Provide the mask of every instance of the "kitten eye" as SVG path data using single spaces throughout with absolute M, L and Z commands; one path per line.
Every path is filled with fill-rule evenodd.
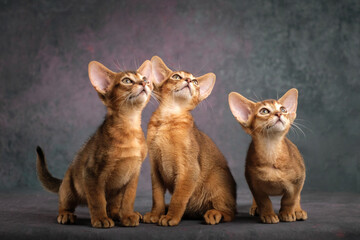
M 175 73 L 172 77 L 173 79 L 178 80 L 182 79 L 182 77 L 180 75 L 176 74 Z
M 285 107 L 282 107 L 280 108 L 281 112 L 286 113 L 287 113 L 287 111 Z
M 191 81 L 196 85 L 198 85 L 198 81 L 195 79 Z
M 259 111 L 260 113 L 266 115 L 264 114 L 269 114 L 270 112 L 268 109 L 264 108 L 263 108 Z
M 124 78 L 123 80 L 122 78 L 122 82 L 126 84 L 133 84 L 133 81 L 132 80 L 128 78 Z

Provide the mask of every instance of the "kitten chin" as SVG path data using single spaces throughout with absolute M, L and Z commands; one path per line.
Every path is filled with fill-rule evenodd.
M 115 73 L 108 69 L 100 63 L 94 61 L 89 64 L 89 77 L 101 100 L 108 110 L 104 121 L 95 133 L 78 153 L 67 171 L 63 180 L 54 178 L 49 172 L 46 166 L 45 157 L 40 147 L 37 148 L 37 164 L 38 176 L 44 187 L 48 190 L 59 194 L 59 214 L 57 220 L 60 224 L 74 223 L 76 218 L 74 212 L 77 205 L 83 203 L 87 203 L 90 211 L 92 227 L 107 228 L 114 226 L 114 221 L 120 221 L 123 226 L 138 226 L 141 218 L 140 214 L 133 209 L 136 193 L 136 189 L 140 172 L 141 165 L 147 154 L 147 145 L 141 127 L 141 111 L 149 100 L 153 87 L 150 81 L 151 73 L 151 62 L 146 60 L 137 71 L 130 71 Z
M 298 92 L 296 89 L 291 89 L 278 100 L 267 100 L 255 103 L 249 100 L 237 93 L 233 92 L 229 94 L 229 103 L 231 111 L 246 132 L 252 136 L 252 140 L 246 157 L 245 174 L 246 179 L 253 196 L 253 203 L 250 209 L 250 215 L 255 215 L 259 213 L 262 223 L 276 223 L 280 221 L 284 221 L 288 222 L 307 219 L 307 213 L 301 208 L 300 201 L 300 195 L 305 179 L 305 167 L 303 159 L 298 149 L 286 136 L 296 116 Z M 281 205 L 279 216 L 275 214 L 269 196 L 282 195 Z

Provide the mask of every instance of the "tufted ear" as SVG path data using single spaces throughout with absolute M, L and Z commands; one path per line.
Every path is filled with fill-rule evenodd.
M 229 95 L 229 103 L 230 109 L 231 111 L 234 116 L 244 128 L 248 128 L 250 125 L 250 117 L 252 113 L 252 110 L 255 104 L 255 103 L 247 99 L 238 93 L 232 91 Z
M 162 84 L 164 80 L 166 80 L 172 72 L 165 64 L 161 58 L 157 56 L 153 56 L 151 60 L 152 65 L 153 81 L 156 86 L 158 86 Z
M 204 75 L 197 78 L 196 78 L 199 83 L 200 89 L 200 97 L 199 95 L 200 101 L 201 101 L 207 98 L 211 93 L 215 83 L 216 79 L 216 75 L 213 73 L 208 73 Z
M 289 90 L 277 101 L 279 102 L 287 109 L 288 113 L 296 113 L 297 107 L 298 96 L 298 92 L 297 89 L 293 88 Z
M 110 89 L 108 89 L 110 85 L 114 79 L 116 74 L 107 68 L 102 64 L 96 61 L 91 61 L 89 64 L 88 68 L 88 72 L 90 80 L 93 86 L 99 94 L 103 95 Z
M 152 70 L 152 66 L 151 61 L 147 60 L 137 69 L 137 73 L 138 72 L 142 75 L 146 77 L 147 80 L 148 78 L 148 81 L 151 77 Z

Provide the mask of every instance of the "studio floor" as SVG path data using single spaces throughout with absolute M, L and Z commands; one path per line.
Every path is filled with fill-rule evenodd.
M 113 229 L 96 229 L 91 227 L 88 209 L 82 206 L 76 209 L 77 221 L 75 225 L 61 225 L 56 222 L 57 210 L 57 195 L 42 191 L 14 191 L 12 192 L 1 192 L 0 203 L 0 239 L 133 239 L 262 239 L 360 239 L 360 194 L 350 193 L 303 193 L 302 197 L 303 201 L 302 206 L 308 212 L 309 220 L 290 223 L 281 222 L 277 224 L 270 225 L 260 223 L 258 217 L 252 217 L 247 214 L 251 201 L 251 196 L 240 196 L 238 200 L 238 213 L 235 220 L 230 223 L 223 223 L 213 226 L 206 225 L 200 220 L 183 220 L 177 227 L 162 227 L 152 224 L 141 224 L 137 227 L 133 228 L 120 227 L 118 223 Z M 142 196 L 138 194 L 135 205 L 136 210 L 143 214 L 151 209 L 151 196 Z M 273 199 L 274 209 L 278 211 L 280 198 Z

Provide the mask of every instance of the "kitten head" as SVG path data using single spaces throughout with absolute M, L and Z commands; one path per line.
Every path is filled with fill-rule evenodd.
M 277 134 L 283 135 L 287 133 L 296 117 L 297 103 L 298 93 L 297 89 L 293 88 L 288 91 L 278 100 L 267 100 L 255 103 L 247 99 L 241 95 L 235 92 L 229 93 L 229 104 L 232 113 L 242 126 L 247 133 L 251 135 L 262 135 L 267 136 Z
M 216 78 L 215 74 L 209 73 L 199 77 L 194 77 L 192 74 L 185 71 L 173 71 L 168 68 L 159 56 L 155 56 L 151 59 L 152 65 L 153 77 L 153 81 L 155 86 L 154 93 L 156 97 L 160 102 L 168 104 L 175 105 L 187 110 L 191 110 L 196 107 L 198 103 L 207 98 L 210 94 L 214 86 Z
M 150 98 L 153 87 L 151 81 L 151 62 L 147 60 L 135 71 L 113 72 L 100 63 L 95 61 L 90 62 L 88 70 L 91 83 L 97 92 L 100 98 L 108 109 L 116 112 L 123 108 L 138 108 L 142 109 L 146 105 Z

